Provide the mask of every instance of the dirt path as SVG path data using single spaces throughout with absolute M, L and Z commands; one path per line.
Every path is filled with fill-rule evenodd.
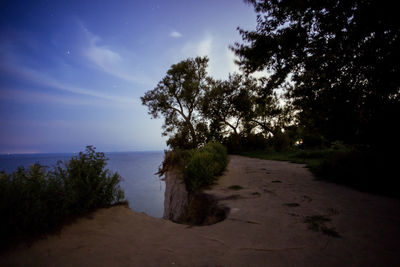
M 31 248 L 21 248 L 0 257 L 0 266 L 167 266 L 171 265 L 178 266 L 400 266 L 400 201 L 357 192 L 347 188 L 323 182 L 315 181 L 309 171 L 299 164 L 253 159 L 231 155 L 228 170 L 210 192 L 220 198 L 221 203 L 231 208 L 227 220 L 214 225 L 201 227 L 190 227 L 136 213 L 123 206 L 101 210 L 95 213 L 91 219 L 86 218 L 66 227 L 59 236 L 52 236 L 37 242 Z M 243 188 L 238 190 L 227 189 L 233 185 L 239 185 Z

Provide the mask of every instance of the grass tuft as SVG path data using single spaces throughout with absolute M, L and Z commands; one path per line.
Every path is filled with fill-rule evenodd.
M 324 234 L 333 237 L 337 237 L 337 238 L 341 237 L 339 233 L 334 229 L 336 228 L 330 228 L 325 225 L 326 222 L 330 222 L 332 220 L 331 219 L 321 215 L 316 215 L 312 216 L 307 216 L 304 221 L 304 222 L 308 224 L 308 228 L 311 230 L 318 232 L 320 231 Z
M 285 203 L 284 205 L 288 207 L 298 207 L 301 205 L 298 203 Z
M 228 187 L 228 189 L 233 190 L 239 190 L 243 189 L 243 187 L 239 185 L 232 185 Z

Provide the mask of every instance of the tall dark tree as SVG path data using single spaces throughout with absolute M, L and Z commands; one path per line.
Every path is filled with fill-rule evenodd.
M 200 114 L 202 99 L 208 85 L 206 68 L 208 63 L 208 57 L 197 57 L 185 60 L 171 66 L 166 75 L 153 90 L 147 92 L 141 98 L 142 104 L 148 107 L 149 113 L 153 118 L 164 117 L 163 129 L 164 129 L 163 135 L 170 137 L 166 144 L 173 148 L 194 148 L 204 143 L 206 134 L 204 133 L 207 129 L 204 119 Z
M 398 120 L 400 96 L 400 23 L 394 1 L 360 0 L 349 1 L 345 0 L 326 0 L 322 1 L 306 0 L 293 1 L 287 0 L 246 0 L 253 5 L 258 15 L 256 31 L 247 31 L 239 29 L 245 44 L 237 44 L 232 48 L 239 57 L 239 63 L 244 70 L 248 72 L 267 70 L 269 74 L 264 90 L 265 96 L 275 88 L 283 87 L 287 90 L 287 94 L 299 111 L 299 123 L 311 132 L 321 133 L 330 140 L 342 140 L 353 143 L 373 143 L 384 132 L 389 133 L 394 131 L 394 122 Z

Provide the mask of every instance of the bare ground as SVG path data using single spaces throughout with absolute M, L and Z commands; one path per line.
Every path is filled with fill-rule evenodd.
M 91 218 L 84 218 L 71 225 L 65 227 L 59 235 L 53 235 L 37 242 L 28 248 L 24 246 L 0 256 L 0 266 L 200 266 L 400 266 L 400 201 L 393 199 L 358 192 L 348 188 L 315 180 L 308 170 L 299 164 L 254 159 L 231 155 L 228 169 L 215 186 L 208 192 L 220 198 L 220 203 L 229 207 L 230 212 L 226 220 L 210 226 L 191 227 L 133 212 L 128 207 L 120 206 L 101 210 L 93 214 Z M 240 185 L 242 189 L 227 189 L 233 185 Z

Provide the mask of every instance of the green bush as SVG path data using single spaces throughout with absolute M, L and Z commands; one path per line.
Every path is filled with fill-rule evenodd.
M 107 206 L 123 198 L 123 193 L 118 185 L 121 179 L 118 173 L 111 174 L 109 170 L 105 169 L 106 165 L 106 159 L 104 153 L 98 152 L 97 153 L 93 147 L 88 147 L 85 153 L 80 152 L 79 157 L 73 157 L 65 166 L 65 167 L 58 165 L 53 173 L 54 177 L 58 177 L 62 179 L 67 197 L 66 203 L 72 213 L 83 213 L 98 208 Z
M 162 165 L 159 169 L 158 173 L 160 176 L 164 174 L 169 170 L 176 168 L 182 171 L 183 175 L 183 179 L 187 189 L 189 192 L 194 191 L 206 186 L 210 185 L 215 181 L 215 177 L 221 174 L 225 169 L 228 163 L 228 158 L 226 149 L 221 143 L 211 142 L 202 147 L 197 149 L 187 150 L 177 150 L 165 152 L 165 156 Z
M 172 169 L 173 168 L 177 168 L 183 170 L 185 166 L 195 150 L 188 150 L 176 149 L 172 151 L 165 151 L 164 159 L 161 165 L 158 170 L 157 174 L 160 176 L 164 175 L 167 171 Z
M 225 169 L 227 165 L 228 161 L 227 154 L 226 150 L 224 146 L 218 143 L 209 143 L 203 147 L 194 151 L 191 156 L 188 160 L 186 164 L 184 170 L 184 179 L 186 186 L 189 191 L 194 191 L 199 189 L 202 187 L 210 185 L 215 181 L 215 177 L 221 174 Z
M 24 239 L 34 237 L 59 228 L 67 220 L 77 215 L 81 215 L 99 208 L 106 207 L 123 200 L 124 194 L 119 185 L 121 178 L 118 173 L 111 174 L 106 168 L 106 159 L 104 153 L 95 152 L 95 148 L 88 146 L 85 153 L 80 152 L 78 157 L 74 157 L 67 163 L 63 164 L 59 162 L 53 171 L 46 172 L 45 168 L 37 164 L 33 165 L 27 170 L 21 167 L 12 174 L 0 173 L 0 213 L 2 217 L 0 221 L 0 233 L 1 237 L 0 246 L 5 248 L 9 243 Z
M 222 173 L 225 169 L 228 163 L 228 158 L 226 149 L 222 144 L 214 142 L 210 142 L 199 151 L 203 151 L 208 152 L 212 154 L 213 161 L 217 164 L 216 167 L 214 175 L 218 175 Z
M 212 153 L 205 151 L 200 151 L 195 153 L 188 163 L 185 170 L 185 181 L 187 188 L 191 189 L 195 189 L 199 188 L 204 185 L 212 184 L 214 180 L 214 176 L 218 168 L 218 164 L 215 160 Z

